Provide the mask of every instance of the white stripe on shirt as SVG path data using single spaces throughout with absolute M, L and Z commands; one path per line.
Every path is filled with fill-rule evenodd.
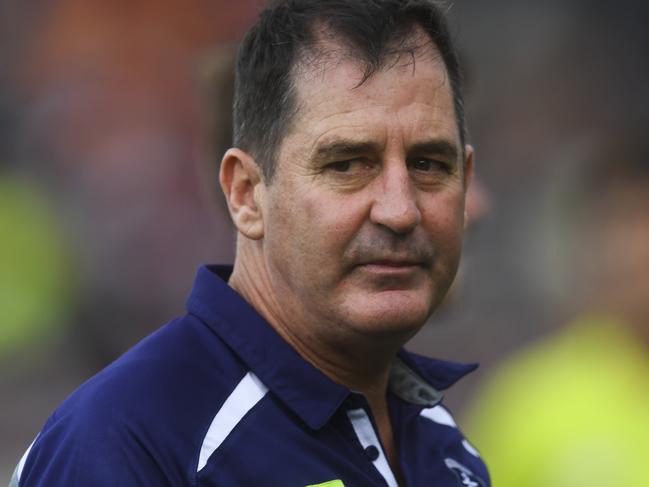
M 436 423 L 452 427 L 457 429 L 457 424 L 449 412 L 445 408 L 440 405 L 438 405 L 431 408 L 426 408 L 421 411 L 420 415 Z
M 36 440 L 35 438 L 20 460 L 12 476 L 11 483 L 10 481 L 9 487 L 17 487 L 20 479 L 28 456 Z
M 248 372 L 238 384 L 233 391 L 228 397 L 213 419 L 204 439 L 201 447 L 197 471 L 203 470 L 209 458 L 233 430 L 242 419 L 266 394 L 268 389 L 253 372 Z
M 383 451 L 381 445 L 368 416 L 364 409 L 360 409 L 348 410 L 347 415 L 351 422 L 355 432 L 364 450 L 370 446 L 374 446 L 379 452 L 378 456 L 373 462 L 374 465 L 385 480 L 389 487 L 399 487 Z

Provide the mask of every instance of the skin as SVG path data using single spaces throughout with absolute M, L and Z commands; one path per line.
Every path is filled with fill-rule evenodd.
M 295 71 L 299 108 L 290 130 L 280 145 L 277 170 L 271 183 L 265 182 L 253 157 L 237 148 L 228 150 L 222 162 L 221 182 L 233 220 L 239 231 L 236 261 L 230 283 L 300 354 L 328 376 L 367 397 L 389 460 L 399 476 L 386 399 L 389 366 L 397 350 L 418 331 L 446 294 L 458 267 L 464 224 L 464 197 L 472 171 L 472 147 L 461 149 L 448 76 L 438 52 L 421 33 L 413 39 L 423 45 L 413 58 L 395 59 L 358 87 L 364 68 L 348 58 Z

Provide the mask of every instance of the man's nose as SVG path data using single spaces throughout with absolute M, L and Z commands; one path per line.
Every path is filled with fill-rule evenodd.
M 421 214 L 416 197 L 416 190 L 413 186 L 408 169 L 404 161 L 393 161 L 385 164 L 379 183 L 376 187 L 372 207 L 370 213 L 370 220 L 374 223 L 385 227 L 398 234 L 404 234 L 413 230 L 421 222 Z

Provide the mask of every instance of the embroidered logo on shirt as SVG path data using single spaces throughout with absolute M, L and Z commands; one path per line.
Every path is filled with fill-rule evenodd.
M 332 480 L 323 483 L 310 485 L 306 486 L 307 487 L 345 487 L 345 486 L 341 480 Z
M 446 466 L 456 475 L 459 481 L 459 485 L 463 487 L 486 487 L 485 483 L 478 477 L 473 474 L 471 470 L 466 467 L 458 462 L 450 458 L 446 458 L 445 461 Z

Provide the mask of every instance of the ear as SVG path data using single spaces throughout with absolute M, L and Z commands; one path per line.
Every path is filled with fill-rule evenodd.
M 248 153 L 236 148 L 231 148 L 225 154 L 221 162 L 220 175 L 220 184 L 226 200 L 232 220 L 240 233 L 249 238 L 255 240 L 261 239 L 264 234 L 263 215 L 261 209 L 261 199 L 263 194 L 264 186 L 260 168 L 252 157 Z
M 463 175 L 465 194 L 464 224 L 465 230 L 469 224 L 470 216 L 468 211 L 469 207 L 466 200 L 466 195 L 469 189 L 474 172 L 474 154 L 475 152 L 473 146 L 468 143 L 465 147 L 465 158 L 463 168 Z
M 463 166 L 463 171 L 465 192 L 467 190 L 473 177 L 474 167 L 474 149 L 472 145 L 468 144 L 465 147 L 465 158 Z

